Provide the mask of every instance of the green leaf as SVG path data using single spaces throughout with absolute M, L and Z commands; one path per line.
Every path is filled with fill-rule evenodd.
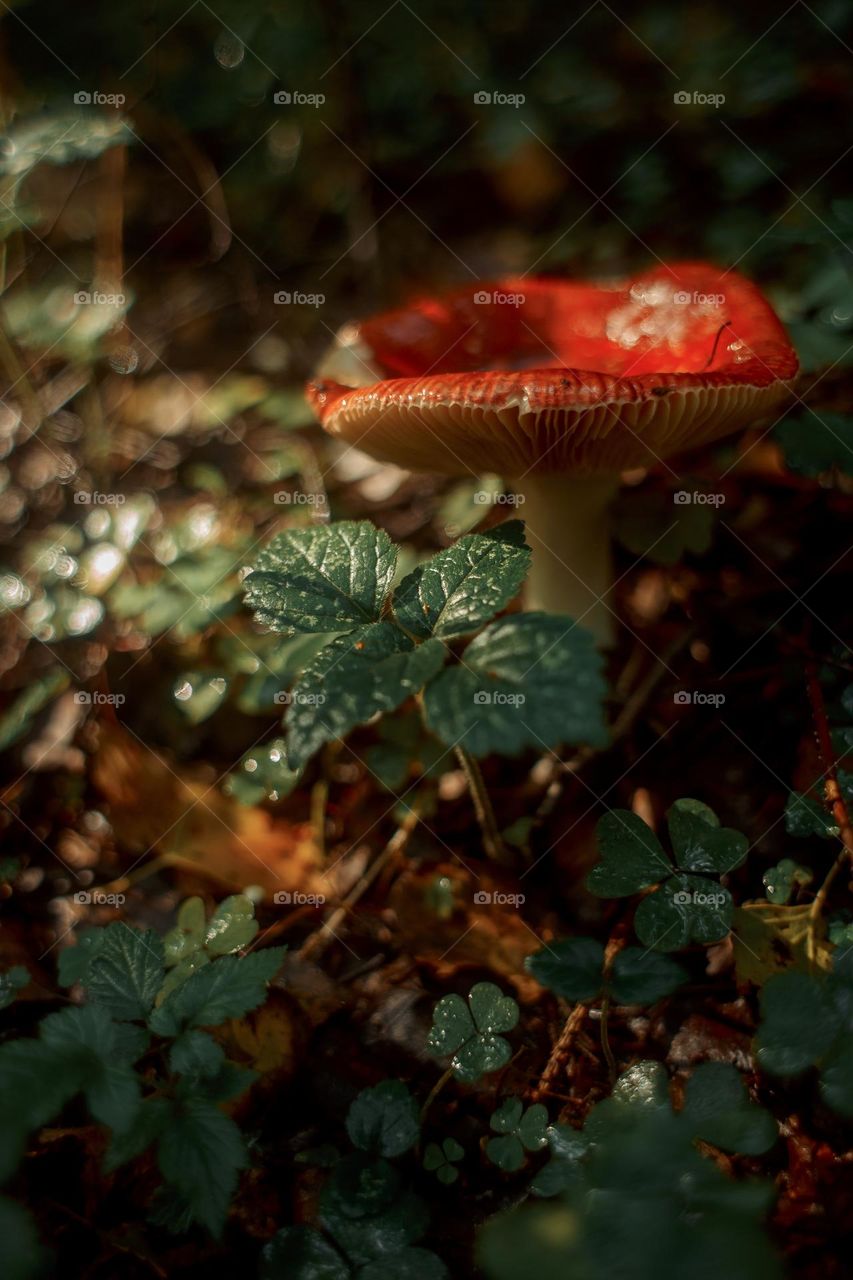
M 217 1075 L 225 1060 L 225 1055 L 220 1045 L 205 1032 L 198 1030 L 190 1030 L 182 1033 L 173 1043 L 169 1052 L 169 1067 L 172 1072 L 197 1077 L 207 1077 Z
M 76 945 L 66 947 L 60 952 L 58 960 L 58 978 L 61 986 L 71 986 L 78 982 L 85 984 L 91 961 L 105 944 L 107 937 L 107 930 L 103 928 L 89 928 L 81 931 L 77 936 Z
M 756 1042 L 758 1064 L 762 1069 L 781 1076 L 792 1076 L 800 1073 L 823 1057 L 831 1048 L 839 1030 L 837 1013 L 825 983 L 805 973 L 787 972 L 770 979 L 763 987 L 760 1000 L 761 1020 Z
M 514 1029 L 519 1017 L 518 1004 L 510 997 L 505 997 L 497 986 L 491 983 L 478 983 L 470 990 L 467 1002 L 455 993 L 444 997 L 436 1005 L 433 1014 L 433 1025 L 427 1040 L 428 1049 L 436 1057 L 452 1056 L 451 1065 L 457 1078 L 470 1082 L 506 1064 L 511 1056 L 510 1044 L 498 1033 Z
M 823 1062 L 821 1074 L 820 1088 L 824 1099 L 829 1106 L 840 1115 L 853 1119 L 853 1036 L 849 1034 L 841 1037 Z
M 205 908 L 203 899 L 199 897 L 191 897 L 182 903 L 178 912 L 176 926 L 167 933 L 163 940 L 165 965 L 172 966 L 181 962 L 204 946 L 205 918 Z
M 391 623 L 381 621 L 330 642 L 306 669 L 292 693 L 286 716 L 289 765 L 298 769 L 326 742 L 343 738 L 356 726 L 366 722 L 379 712 L 392 711 L 433 677 L 445 661 L 445 649 L 439 640 L 428 640 L 418 647 Z
M 748 848 L 748 840 L 744 835 L 732 829 L 721 828 L 718 819 L 708 807 L 698 801 L 683 799 L 675 802 L 667 816 L 670 836 L 678 865 L 686 872 L 722 875 L 734 869 L 744 861 Z
M 422 1236 L 428 1221 L 428 1213 L 421 1199 L 408 1191 L 402 1192 L 394 1202 L 377 1214 L 351 1217 L 337 1195 L 327 1189 L 321 1198 L 320 1222 L 354 1265 L 362 1265 L 397 1254 Z
M 525 1161 L 525 1150 L 536 1152 L 548 1144 L 548 1111 L 541 1103 L 534 1104 L 525 1110 L 520 1099 L 509 1098 L 492 1114 L 489 1127 L 503 1136 L 489 1140 L 486 1146 L 487 1156 L 499 1167 L 508 1172 L 517 1171 Z
M 163 981 L 164 973 L 163 946 L 160 937 L 151 930 L 139 931 L 119 922 L 109 925 L 104 931 L 104 938 L 90 962 L 85 982 L 89 998 L 107 1009 L 114 1017 L 131 1021 L 147 1017 Z
M 596 828 L 596 837 L 601 860 L 588 875 L 586 882 L 589 892 L 602 897 L 626 897 L 657 883 L 672 873 L 673 868 L 658 839 L 645 822 L 631 811 L 614 810 L 601 817 Z
M 835 466 L 844 474 L 853 475 L 853 415 L 827 411 L 817 412 L 808 408 L 805 413 L 787 417 L 774 429 L 774 439 L 782 448 L 787 466 L 798 473 L 811 477 L 815 477 Z
M 621 493 L 619 502 L 615 504 L 614 523 L 615 536 L 634 556 L 647 558 L 655 563 L 670 566 L 682 561 L 685 551 L 701 555 L 711 547 L 714 524 L 717 517 L 717 508 L 709 502 L 674 501 L 675 494 L 659 492 L 628 492 Z
M 725 1151 L 757 1156 L 769 1150 L 778 1139 L 777 1124 L 770 1113 L 750 1102 L 746 1086 L 740 1074 L 732 1064 L 706 1061 L 696 1068 L 687 1084 L 682 1114 L 695 1136 Z
M 465 1153 L 463 1147 L 452 1138 L 445 1138 L 440 1146 L 436 1143 L 428 1143 L 424 1154 L 423 1165 L 425 1170 L 435 1173 L 439 1181 L 446 1185 L 450 1185 L 458 1179 L 459 1172 L 453 1165 L 462 1160 Z
M 345 632 L 379 620 L 394 574 L 398 552 L 387 534 L 367 522 L 340 521 L 329 525 L 288 530 L 276 536 L 260 554 L 253 572 L 246 578 L 246 602 L 260 623 L 281 634 Z
M 3 1111 L 3 1123 L 12 1129 L 25 1131 L 44 1125 L 58 1114 L 69 1099 L 82 1088 L 85 1072 L 79 1062 L 67 1063 L 63 1052 L 44 1042 L 30 1039 L 16 1039 L 0 1046 L 0 1095 Z
M 731 927 L 733 905 L 730 892 L 718 883 L 704 877 L 680 875 L 671 877 L 658 890 L 641 899 L 635 915 L 634 925 L 637 936 L 644 945 L 660 951 L 674 951 L 694 942 L 706 944 L 718 941 L 727 936 Z
M 401 625 L 412 635 L 419 638 L 434 636 L 446 641 L 473 633 L 496 615 L 519 591 L 529 568 L 530 552 L 523 540 L 523 526 L 520 521 L 511 521 L 487 535 L 473 534 L 465 537 L 410 573 L 395 591 L 393 605 L 395 614 Z
M 530 1184 L 532 1194 L 543 1197 L 548 1197 L 561 1193 L 576 1185 L 582 1177 L 581 1162 L 590 1148 L 584 1135 L 564 1123 L 548 1126 L 546 1136 L 551 1158 L 538 1172 Z
M 562 743 L 604 745 L 607 740 L 602 703 L 607 688 L 601 674 L 602 659 L 589 632 L 559 616 L 527 612 L 493 622 L 467 646 L 462 664 L 444 670 L 425 688 L 425 710 L 430 727 L 448 746 L 463 740 L 466 750 L 479 757 L 493 752 L 514 756 L 527 747 L 552 747 Z
M 121 1060 L 116 1039 L 116 1026 L 104 1006 L 88 1005 L 64 1009 L 43 1019 L 39 1027 L 41 1041 L 55 1052 L 65 1074 L 78 1081 L 94 1118 L 118 1131 L 129 1128 L 139 1104 L 139 1082 L 133 1070 Z
M 780 905 L 787 905 L 796 886 L 805 886 L 812 882 L 813 876 L 812 871 L 789 858 L 784 858 L 763 874 L 762 881 L 768 901 Z
M 32 1280 L 43 1273 L 45 1260 L 34 1219 L 17 1203 L 5 1197 L 0 1197 L 0 1237 L 3 1241 L 3 1270 L 4 1280 Z
M 418 1107 L 404 1084 L 397 1080 L 386 1080 L 374 1087 L 362 1090 L 349 1109 L 346 1124 L 347 1132 L 354 1145 L 362 1150 L 391 1158 L 402 1154 L 417 1142 L 420 1130 Z
M 326 1240 L 319 1232 L 308 1226 L 297 1225 L 283 1228 L 267 1243 L 262 1251 L 259 1280 L 349 1280 L 351 1270 L 335 1247 Z
M 199 950 L 190 953 L 170 969 L 166 977 L 157 999 L 158 1004 L 162 1003 L 170 993 L 179 987 L 191 976 L 210 963 L 212 958 L 206 950 Z
M 815 835 L 825 838 L 836 838 L 840 833 L 840 829 L 824 807 L 810 796 L 792 791 L 788 797 L 785 810 L 785 825 L 787 833 L 793 836 L 802 838 Z
M 448 1280 L 449 1273 L 441 1259 L 433 1252 L 417 1247 L 408 1247 L 385 1258 L 380 1258 L 368 1263 L 358 1271 L 358 1280 Z
M 175 1037 L 186 1028 L 218 1025 L 230 1018 L 237 1018 L 262 1004 L 266 997 L 266 986 L 281 966 L 285 948 L 272 948 L 254 952 L 242 957 L 230 956 L 221 957 L 194 974 L 168 996 L 150 1018 L 149 1025 L 156 1034 Z
M 137 1109 L 129 1126 L 120 1132 L 113 1131 L 112 1139 L 104 1160 L 104 1171 L 109 1173 L 141 1155 L 157 1140 L 172 1118 L 175 1105 L 171 1099 L 160 1097 L 152 1097 L 143 1100 Z
M 590 938 L 572 938 L 553 942 L 525 960 L 525 967 L 539 983 L 565 999 L 575 1002 L 592 1000 L 602 991 L 603 982 L 604 949 L 600 943 Z
M 400 1189 L 400 1178 L 396 1169 L 385 1158 L 374 1158 L 361 1151 L 355 1151 L 344 1157 L 336 1163 L 328 1189 L 328 1196 L 350 1217 L 363 1217 L 373 1215 L 385 1209 L 396 1199 Z
M 238 894 L 227 898 L 220 903 L 207 926 L 204 937 L 205 948 L 214 956 L 229 954 L 247 946 L 258 932 L 259 926 L 254 917 L 254 907 L 252 901 L 244 895 Z
M 666 956 L 632 947 L 628 947 L 618 953 L 613 963 L 610 988 L 614 1002 L 621 1005 L 652 1004 L 670 994 L 687 979 L 688 975 L 682 966 Z
M 15 965 L 0 974 L 0 1010 L 9 1007 L 14 1001 L 18 992 L 27 986 L 30 980 L 30 974 L 26 967 L 19 965 Z
M 277 737 L 270 741 L 251 748 L 243 757 L 237 770 L 231 773 L 225 781 L 224 790 L 241 804 L 252 806 L 268 801 L 275 803 L 293 792 L 301 780 L 302 772 L 288 767 L 285 741 L 283 737 Z
M 244 1141 L 236 1124 L 213 1103 L 203 1098 L 189 1098 L 177 1109 L 158 1140 L 158 1161 L 160 1170 L 170 1189 L 177 1193 L 193 1220 L 204 1226 L 215 1236 L 220 1235 L 240 1172 L 248 1163 Z

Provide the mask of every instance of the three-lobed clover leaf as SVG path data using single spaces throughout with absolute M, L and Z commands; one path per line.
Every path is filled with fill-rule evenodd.
M 433 1025 L 427 1040 L 428 1049 L 436 1057 L 451 1056 L 451 1068 L 458 1079 L 470 1082 L 505 1065 L 511 1057 L 511 1047 L 500 1033 L 511 1031 L 518 1023 L 519 1009 L 515 1000 L 503 994 L 497 986 L 488 982 L 475 984 L 466 1000 L 456 994 L 447 995 L 438 1002 L 433 1012 Z
M 796 886 L 807 886 L 813 878 L 812 872 L 792 859 L 784 858 L 763 874 L 762 881 L 768 901 L 780 905 L 787 905 Z
M 342 521 L 329 525 L 287 530 L 275 537 L 259 554 L 253 572 L 246 577 L 246 602 L 260 623 L 282 634 L 344 632 L 379 620 L 393 578 L 397 559 L 397 550 L 386 533 L 368 522 Z
M 464 1158 L 464 1148 L 451 1136 L 443 1140 L 440 1146 L 436 1143 L 428 1143 L 424 1153 L 423 1168 L 428 1171 L 434 1172 L 437 1179 L 444 1185 L 451 1185 L 459 1178 L 459 1170 L 454 1166 Z
M 548 1144 L 548 1129 L 549 1121 L 547 1109 L 539 1102 L 525 1109 L 521 1100 L 516 1098 L 507 1098 L 493 1114 L 490 1120 L 490 1128 L 500 1136 L 487 1140 L 486 1151 L 489 1159 L 500 1168 L 507 1172 L 514 1172 L 521 1168 L 525 1161 L 525 1151 L 534 1152 L 540 1150 Z
M 821 1093 L 829 1106 L 842 1115 L 853 1118 L 853 954 L 846 952 L 835 955 L 833 971 L 821 976 L 795 971 L 786 972 L 770 979 L 763 988 L 760 1001 L 761 1019 L 756 1040 L 757 1061 L 763 1069 L 779 1076 L 796 1076 L 813 1066 L 819 1067 Z
M 604 977 L 605 950 L 601 943 L 591 938 L 571 938 L 553 942 L 525 960 L 525 967 L 539 983 L 565 999 L 578 1003 L 590 1001 L 605 993 L 618 1005 L 651 1004 L 671 993 L 688 978 L 686 971 L 669 957 L 635 947 L 623 948 L 614 959 L 608 979 Z
M 166 934 L 163 940 L 165 962 L 170 971 L 159 994 L 160 1002 L 190 977 L 216 957 L 233 953 L 247 946 L 257 934 L 259 927 L 254 917 L 254 904 L 243 894 L 229 896 L 219 904 L 208 922 L 203 901 L 200 897 L 190 897 L 180 907 L 175 927 Z
M 661 951 L 678 950 L 691 942 L 708 943 L 719 941 L 729 933 L 732 915 L 732 899 L 727 889 L 711 877 L 718 877 L 738 867 L 746 857 L 748 842 L 743 834 L 721 826 L 712 810 L 697 800 L 678 799 L 666 815 L 676 863 L 674 867 L 655 835 L 643 821 L 630 811 L 615 810 L 601 818 L 596 831 L 601 859 L 587 877 L 587 888 L 599 897 L 623 897 L 657 886 L 656 891 L 643 897 L 636 910 L 634 927 L 643 945 Z
M 532 612 L 499 619 L 485 628 L 465 650 L 464 663 L 444 669 L 425 689 L 424 700 L 427 720 L 434 732 L 446 743 L 461 741 L 475 757 L 495 752 L 513 756 L 528 747 L 553 747 L 560 743 L 584 743 L 601 746 L 608 740 L 601 707 L 606 688 L 602 673 L 602 658 L 590 633 L 561 616 Z

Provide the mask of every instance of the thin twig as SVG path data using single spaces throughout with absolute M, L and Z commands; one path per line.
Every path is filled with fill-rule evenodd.
M 453 748 L 457 759 L 465 775 L 477 818 L 482 832 L 484 849 L 487 855 L 494 860 L 506 863 L 511 860 L 509 853 L 499 831 L 489 796 L 477 761 L 460 744 Z
M 563 1072 L 570 1055 L 574 1040 L 588 1014 L 588 1003 L 582 1002 L 574 1006 L 566 1019 L 561 1034 L 555 1043 L 538 1083 L 533 1092 L 532 1097 L 535 1101 L 545 1094 L 553 1093 L 556 1080 Z

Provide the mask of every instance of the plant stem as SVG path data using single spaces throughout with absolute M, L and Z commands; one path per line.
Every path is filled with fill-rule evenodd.
M 575 476 L 556 473 L 527 475 L 515 485 L 524 500 L 521 512 L 532 547 L 532 565 L 525 589 L 525 604 L 528 609 L 568 614 L 578 623 L 592 631 L 602 649 L 612 646 L 614 638 L 614 616 L 607 601 L 613 578 L 610 542 L 609 508 L 619 480 L 612 475 Z
M 505 863 L 511 861 L 509 853 L 501 837 L 487 790 L 477 760 L 458 744 L 454 749 L 458 761 L 465 774 L 477 818 L 482 832 L 484 849 L 490 858 Z
M 422 1127 L 433 1102 L 445 1085 L 453 1077 L 453 1067 L 449 1066 L 434 1085 L 427 1097 L 421 1109 L 420 1116 L 420 1123 Z
M 617 1065 L 610 1045 L 608 1025 L 610 1006 L 610 996 L 606 993 L 602 999 L 600 1010 L 600 1040 L 603 1053 L 607 1064 L 611 1082 L 615 1082 L 617 1075 Z
M 553 1047 L 541 1076 L 532 1096 L 534 1101 L 553 1091 L 553 1084 L 566 1065 L 574 1039 L 584 1022 L 588 1013 L 588 1005 L 582 1002 L 574 1006 L 566 1019 L 561 1033 Z

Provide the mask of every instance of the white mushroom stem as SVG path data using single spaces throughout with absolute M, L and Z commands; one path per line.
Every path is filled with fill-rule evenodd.
M 525 604 L 528 609 L 567 614 L 594 634 L 600 647 L 605 648 L 613 644 L 615 619 L 611 610 L 612 566 L 609 517 L 610 505 L 618 485 L 618 476 L 609 475 L 575 476 L 562 473 L 528 474 L 513 485 L 523 500 L 518 513 L 525 522 L 528 542 L 532 551 L 532 565 L 525 589 Z

